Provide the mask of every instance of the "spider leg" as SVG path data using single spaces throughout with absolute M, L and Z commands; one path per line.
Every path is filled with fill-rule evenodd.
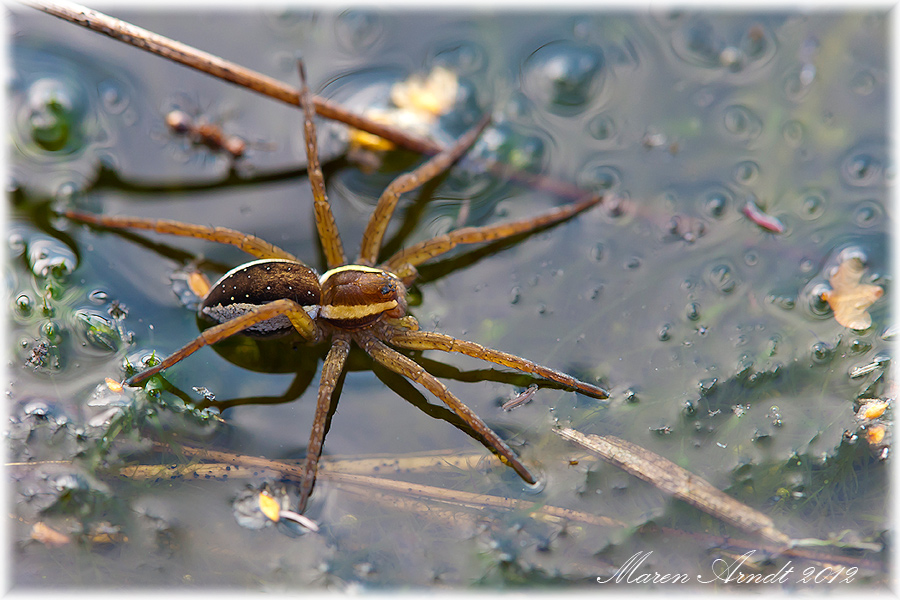
M 300 90 L 300 104 L 304 113 L 304 130 L 306 143 L 307 163 L 307 169 L 314 200 L 314 210 L 317 228 L 329 270 L 345 264 L 346 260 L 339 232 L 326 195 L 325 183 L 318 156 L 316 130 L 313 120 L 314 109 L 311 102 L 309 90 L 307 85 L 305 69 L 302 61 L 298 61 L 301 85 Z
M 297 258 L 285 251 L 257 237 L 224 227 L 212 227 L 196 225 L 170 220 L 161 220 L 137 217 L 97 215 L 68 210 L 63 213 L 68 218 L 93 225 L 115 229 L 140 229 L 179 236 L 205 239 L 210 241 L 232 245 L 258 258 L 279 258 L 300 262 Z
M 417 350 L 439 350 L 447 352 L 455 352 L 539 376 L 562 384 L 592 397 L 603 399 L 608 398 L 608 392 L 601 388 L 578 380 L 566 374 L 535 363 L 515 355 L 485 347 L 473 342 L 458 339 L 442 333 L 400 329 L 385 324 L 379 331 L 386 341 L 398 347 Z
M 454 145 L 433 157 L 412 171 L 399 176 L 392 181 L 382 194 L 370 218 L 362 239 L 360 252 L 357 260 L 358 264 L 373 266 L 377 259 L 383 237 L 401 194 L 415 189 L 442 173 L 461 157 L 473 144 L 490 120 L 488 114 L 474 127 L 463 135 Z
M 206 329 L 196 338 L 174 353 L 165 358 L 158 364 L 134 375 L 125 381 L 125 385 L 133 385 L 148 378 L 173 365 L 205 346 L 210 345 L 236 334 L 258 323 L 280 315 L 286 316 L 298 332 L 308 341 L 318 341 L 321 337 L 321 332 L 315 322 L 300 305 L 290 299 L 280 299 L 259 306 L 233 319 Z
M 470 409 L 451 393 L 445 385 L 412 360 L 385 345 L 370 332 L 366 330 L 354 333 L 354 339 L 373 359 L 387 368 L 420 384 L 441 400 L 481 436 L 486 443 L 497 452 L 502 461 L 513 468 L 527 483 L 534 484 L 538 480 L 518 458 L 511 448 Z
M 323 364 L 314 419 L 309 440 L 300 489 L 298 512 L 303 513 L 315 482 L 318 462 L 321 454 L 324 441 L 326 421 L 332 402 L 332 394 L 344 367 L 350 348 L 350 337 L 346 332 L 336 331 L 333 336 L 331 348 Z
M 563 221 L 602 201 L 604 197 L 600 195 L 593 195 L 585 199 L 568 205 L 559 207 L 537 216 L 517 221 L 482 227 L 466 227 L 420 242 L 398 252 L 383 263 L 383 268 L 396 274 L 404 280 L 415 272 L 413 267 L 450 250 L 460 244 L 468 244 L 493 241 L 525 233 Z

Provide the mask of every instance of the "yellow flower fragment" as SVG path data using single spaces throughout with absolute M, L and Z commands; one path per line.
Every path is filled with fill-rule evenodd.
M 835 320 L 845 327 L 856 330 L 864 330 L 871 326 L 872 321 L 867 309 L 879 298 L 883 295 L 883 289 L 876 285 L 860 283 L 861 278 L 865 270 L 861 259 L 855 257 L 841 263 L 829 281 L 832 289 L 822 293 L 822 299 L 828 302 L 834 312 Z
M 865 419 L 875 419 L 882 416 L 888 406 L 888 402 L 878 401 L 876 400 L 863 406 L 862 412 Z
M 869 444 L 876 445 L 882 442 L 885 436 L 885 427 L 882 425 L 875 425 L 867 429 L 866 434 Z
M 258 497 L 259 508 L 264 515 L 273 522 L 279 522 L 281 509 L 279 502 L 271 496 L 265 493 L 260 493 Z
M 455 103 L 459 87 L 457 75 L 453 72 L 443 67 L 436 67 L 425 77 L 416 74 L 404 81 L 394 84 L 391 89 L 391 100 L 398 107 L 425 114 L 433 118 L 448 113 Z

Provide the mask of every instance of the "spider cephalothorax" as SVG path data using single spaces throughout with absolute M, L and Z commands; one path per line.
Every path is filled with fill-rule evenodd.
M 316 223 L 328 270 L 321 275 L 287 252 L 256 237 L 225 228 L 199 226 L 173 221 L 65 212 L 69 218 L 106 227 L 142 229 L 235 245 L 257 259 L 231 270 L 210 287 L 201 304 L 200 313 L 217 323 L 173 354 L 125 381 L 132 386 L 175 364 L 206 345 L 212 344 L 239 333 L 267 337 L 296 332 L 311 343 L 331 337 L 331 345 L 322 369 L 317 404 L 300 490 L 299 512 L 303 511 L 314 483 L 333 392 L 345 364 L 352 340 L 381 365 L 423 386 L 449 406 L 491 448 L 528 483 L 537 483 L 534 475 L 520 460 L 512 449 L 441 382 L 408 357 L 391 348 L 456 352 L 546 378 L 596 398 L 607 398 L 606 390 L 523 358 L 439 333 L 420 331 L 416 320 L 407 314 L 407 286 L 416 278 L 416 266 L 457 246 L 507 238 L 558 223 L 602 201 L 600 196 L 593 196 L 528 219 L 484 227 L 465 227 L 413 245 L 378 263 L 382 239 L 400 195 L 418 187 L 450 167 L 472 145 L 486 124 L 486 119 L 445 150 L 411 172 L 396 178 L 381 196 L 364 233 L 358 258 L 349 264 L 325 193 L 325 186 L 319 163 L 309 94 L 301 68 L 300 102 L 303 107 L 309 178 L 313 192 Z
M 348 330 L 356 330 L 370 325 L 383 318 L 399 318 L 405 316 L 407 307 L 406 288 L 397 276 L 381 269 L 359 265 L 347 265 L 327 271 L 321 278 L 322 291 L 320 317 L 335 326 Z

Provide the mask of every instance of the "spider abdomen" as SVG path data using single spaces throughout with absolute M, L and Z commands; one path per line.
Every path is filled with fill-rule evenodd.
M 321 276 L 321 307 L 319 316 L 336 326 L 348 330 L 359 329 L 377 321 L 384 316 L 398 318 L 405 315 L 407 306 L 405 285 L 394 275 L 378 268 L 359 265 L 347 265 L 330 270 Z
M 318 314 L 321 295 L 318 276 L 314 270 L 299 262 L 282 259 L 260 259 L 239 266 L 225 274 L 212 286 L 201 304 L 200 313 L 206 317 L 220 323 L 225 322 L 247 313 L 255 307 L 280 299 L 290 299 L 300 305 L 314 319 Z M 279 315 L 246 328 L 245 333 L 256 336 L 265 337 L 283 335 L 294 329 L 287 315 Z

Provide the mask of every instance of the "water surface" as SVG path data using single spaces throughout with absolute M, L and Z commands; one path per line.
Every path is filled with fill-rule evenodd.
M 646 570 L 699 575 L 718 557 L 734 556 L 718 542 L 741 533 L 563 442 L 553 432 L 558 426 L 621 437 L 667 458 L 768 516 L 791 538 L 837 539 L 867 563 L 853 582 L 882 586 L 887 496 L 885 443 L 870 445 L 855 415 L 860 399 L 890 395 L 882 374 L 890 355 L 890 297 L 887 123 L 887 15 L 883 12 L 810 13 L 396 12 L 378 11 L 118 12 L 114 15 L 293 84 L 302 55 L 313 90 L 358 110 L 385 102 L 391 83 L 440 64 L 460 75 L 461 95 L 434 135 L 446 143 L 487 111 L 494 120 L 467 160 L 426 191 L 405 196 L 388 239 L 393 249 L 457 227 L 526 217 L 572 200 L 485 173 L 482 160 L 496 160 L 619 199 L 516 243 L 457 253 L 421 271 L 411 312 L 428 328 L 521 355 L 611 388 L 609 403 L 543 386 L 529 404 L 506 413 L 498 406 L 535 381 L 461 356 L 414 355 L 546 476 L 542 492 L 528 491 L 511 470 L 486 462 L 481 469 L 374 474 L 461 491 L 507 496 L 613 518 L 619 528 L 536 519 L 527 511 L 486 508 L 477 512 L 357 495 L 320 480 L 307 513 L 325 527 L 323 534 L 293 538 L 273 528 L 246 530 L 232 516 L 232 499 L 262 478 L 138 480 L 116 474 L 121 466 L 180 462 L 150 447 L 149 438 L 175 432 L 184 443 L 274 459 L 302 459 L 315 406 L 317 373 L 327 348 L 294 343 L 202 351 L 165 373 L 175 392 L 135 398 L 144 427 L 121 433 L 101 464 L 90 453 L 104 433 L 103 380 L 124 378 L 124 363 L 173 352 L 198 333 L 197 318 L 179 299 L 172 276 L 195 264 L 214 278 L 245 259 L 236 249 L 203 241 L 92 230 L 53 215 L 61 207 L 230 227 L 265 238 L 321 269 L 324 265 L 313 222 L 299 111 L 29 9 L 17 8 L 10 19 L 10 211 L 6 276 L 10 332 L 10 460 L 41 464 L 13 469 L 12 574 L 17 586 L 70 588 L 123 586 L 263 589 L 556 586 L 596 585 L 636 552 L 654 552 Z M 353 352 L 325 445 L 325 458 L 490 452 L 459 428 L 438 401 Z M 344 156 L 345 130 L 319 122 L 330 199 L 348 252 L 353 253 L 381 189 L 417 157 L 396 152 L 375 172 Z M 866 331 L 847 330 L 820 299 L 832 268 L 850 255 L 865 261 L 864 281 L 884 287 Z M 248 155 L 235 163 L 218 153 L 192 146 L 166 129 L 163 115 L 177 107 L 210 118 L 252 143 Z M 29 539 L 38 520 L 85 542 L 53 548 Z M 780 234 L 758 225 L 741 211 L 750 201 L 784 226 Z M 212 394 L 224 422 L 182 407 L 207 407 Z M 774 555 L 760 572 L 777 572 L 790 558 Z M 852 369 L 876 363 L 870 374 L 851 378 Z

